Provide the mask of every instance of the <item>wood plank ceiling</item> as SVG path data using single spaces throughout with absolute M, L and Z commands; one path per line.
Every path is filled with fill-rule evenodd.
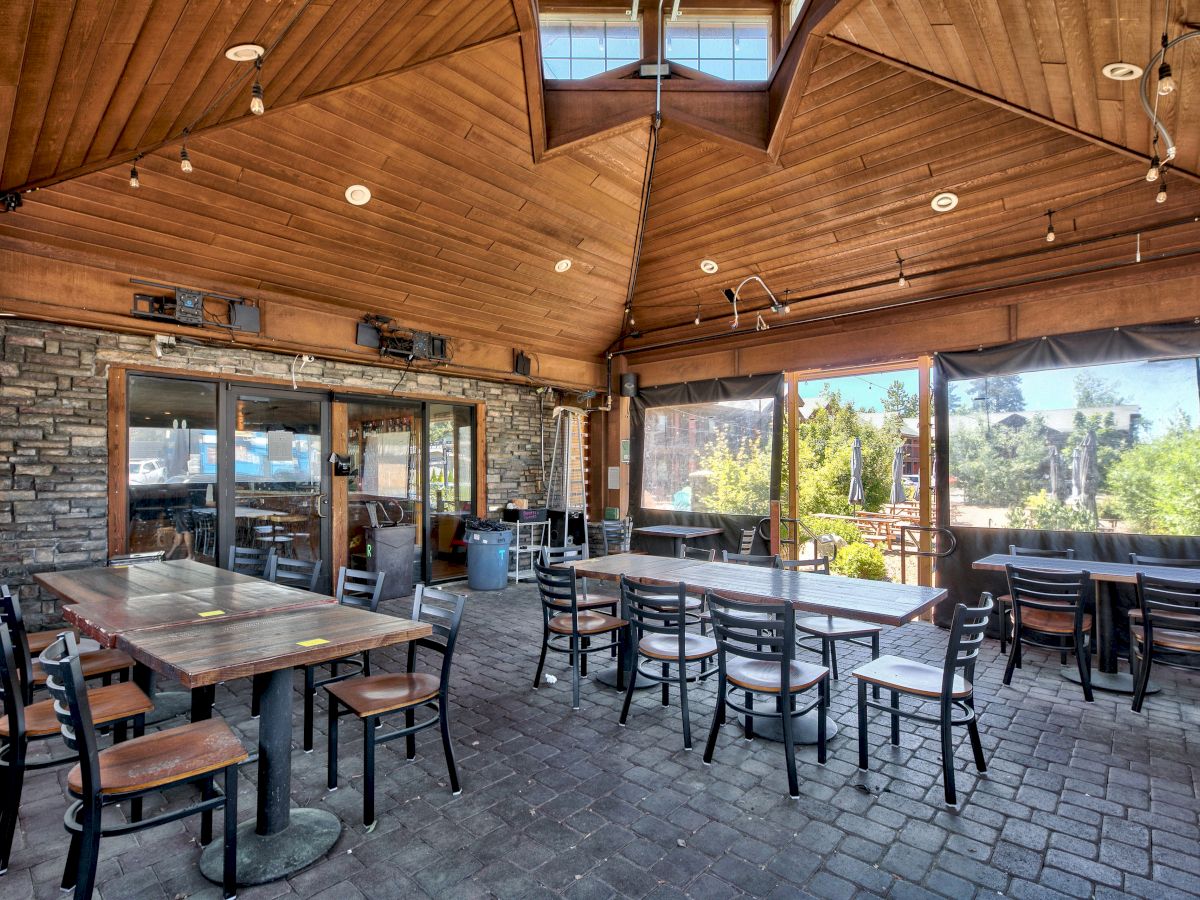
M 0 186 L 37 187 L 17 213 L 0 216 L 0 246 L 171 281 L 305 305 L 393 315 L 405 325 L 594 360 L 619 336 L 642 200 L 648 131 L 644 124 L 532 160 L 544 121 L 530 49 L 531 0 L 11 0 L 0 5 L 0 25 L 21 50 L 0 55 Z M 841 0 L 830 39 L 814 31 L 798 103 L 787 118 L 778 162 L 665 120 L 652 181 L 634 301 L 637 327 L 669 336 L 729 332 L 722 290 L 753 274 L 812 299 L 794 305 L 791 318 L 837 313 L 1130 257 L 1134 238 L 1101 239 L 1112 232 L 1146 229 L 1141 249 L 1147 256 L 1197 245 L 1198 226 L 1152 228 L 1193 211 L 1200 188 L 1173 176 L 1167 204 L 1156 204 L 1141 162 L 1087 138 L 1145 153 L 1149 129 L 1132 86 L 1103 79 L 1099 67 L 1118 58 L 1143 65 L 1156 47 L 1165 0 Z M 1196 47 L 1172 61 L 1182 88 L 1163 108 L 1178 133 L 1181 167 L 1200 170 Z M 268 115 L 247 117 L 248 85 L 222 50 L 238 41 L 277 42 L 263 69 Z M 179 170 L 179 132 L 192 121 L 192 175 Z M 369 185 L 375 197 L 367 207 L 350 207 L 342 194 L 354 182 Z M 928 201 L 942 189 L 960 194 L 958 210 L 935 215 Z M 141 151 L 141 189 L 128 187 L 129 159 Z M 1057 210 L 1055 245 L 1044 242 L 1047 208 Z M 719 276 L 703 276 L 697 263 L 708 256 L 722 265 Z M 910 286 L 898 287 L 896 255 L 905 257 Z M 1171 35 L 1178 34 L 1187 10 L 1176 0 Z M 573 259 L 568 274 L 552 271 L 558 258 Z M 697 309 L 711 324 L 691 326 Z

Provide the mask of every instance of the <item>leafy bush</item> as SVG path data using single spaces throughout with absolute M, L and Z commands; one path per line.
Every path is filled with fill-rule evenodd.
M 843 520 L 819 518 L 815 516 L 803 516 L 800 521 L 813 533 L 818 535 L 825 534 L 833 534 L 843 539 L 846 544 L 862 543 L 864 539 L 859 529 L 851 522 Z M 806 540 L 806 535 L 801 531 L 801 541 Z
M 888 580 L 884 555 L 880 550 L 865 543 L 853 543 L 841 549 L 831 564 L 831 569 L 834 573 L 850 577 L 881 581 Z
M 1185 535 L 1200 534 L 1200 430 L 1192 429 L 1189 422 L 1181 421 L 1160 437 L 1129 450 L 1114 465 L 1109 474 L 1108 483 L 1114 503 L 1133 526 L 1140 532 Z
M 1059 530 L 1084 531 L 1095 530 L 1097 522 L 1086 508 L 1065 503 L 1051 495 L 1044 489 L 1025 498 L 1024 502 L 1010 507 L 1008 525 L 1012 528 L 1047 530 Z

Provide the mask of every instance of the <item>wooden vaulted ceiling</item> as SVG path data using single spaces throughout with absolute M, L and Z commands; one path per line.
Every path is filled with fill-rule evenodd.
M 0 5 L 0 23 L 11 42 L 0 54 L 0 189 L 28 190 L 21 210 L 0 216 L 0 247 L 275 301 L 392 315 L 405 324 L 456 336 L 595 359 L 620 336 L 630 273 L 640 343 L 730 330 L 722 289 L 757 273 L 777 292 L 792 289 L 792 318 L 849 313 L 914 298 L 1110 262 L 1133 253 L 1132 239 L 1105 237 L 1146 228 L 1141 247 L 1148 256 L 1196 246 L 1197 226 L 1154 227 L 1190 215 L 1197 199 L 1196 179 L 1172 175 L 1168 203 L 1154 203 L 1154 188 L 1141 182 L 1150 131 L 1133 85 L 1107 81 L 1098 70 L 1117 58 L 1143 65 L 1157 46 L 1164 0 L 811 0 L 770 83 L 736 90 L 667 84 L 640 259 L 635 252 L 650 139 L 644 85 L 616 84 L 589 134 L 585 89 L 543 98 L 533 0 L 14 0 Z M 1183 88 L 1162 107 L 1180 145 L 1179 168 L 1200 171 L 1193 78 L 1200 76 L 1191 48 L 1172 61 Z M 250 118 L 245 70 L 223 58 L 226 46 L 251 41 L 274 47 L 262 72 L 269 114 Z M 178 169 L 179 133 L 192 122 L 190 176 Z M 959 209 L 936 215 L 928 203 L 942 189 L 959 193 Z M 371 187 L 371 204 L 351 208 L 342 193 L 353 182 Z M 732 117 L 705 129 L 704 110 L 719 103 Z M 140 154 L 141 189 L 129 189 L 129 160 Z M 1044 242 L 1046 208 L 1055 210 L 1056 244 Z M 1175 0 L 1170 33 L 1178 34 L 1188 11 Z M 720 274 L 706 277 L 697 265 L 703 257 L 719 261 Z M 897 286 L 897 254 L 905 258 L 909 287 Z M 555 116 L 570 140 L 547 138 Z M 745 305 L 759 305 L 766 295 L 748 288 Z M 553 262 L 565 256 L 574 267 L 557 275 Z

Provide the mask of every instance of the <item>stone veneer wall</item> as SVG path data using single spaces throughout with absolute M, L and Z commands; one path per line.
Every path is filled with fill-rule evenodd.
M 0 319 L 0 581 L 20 590 L 31 618 L 54 618 L 53 602 L 46 596 L 36 605 L 33 573 L 94 565 L 107 559 L 107 370 L 110 365 L 124 364 L 147 368 L 160 367 L 233 377 L 289 379 L 293 357 L 234 347 L 182 345 L 167 349 L 162 359 L 155 359 L 147 337 L 13 319 Z M 517 496 L 535 501 L 542 496 L 539 394 L 531 387 L 413 371 L 396 391 L 486 401 L 487 497 L 490 510 Z M 392 389 L 402 374 L 395 369 L 317 360 L 304 368 L 304 381 L 340 388 Z M 545 397 L 546 453 L 553 449 L 552 397 Z

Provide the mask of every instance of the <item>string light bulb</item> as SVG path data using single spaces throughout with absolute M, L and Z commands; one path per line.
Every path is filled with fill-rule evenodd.
M 257 116 L 263 115 L 265 111 L 264 96 L 263 88 L 261 84 L 260 76 L 262 64 L 262 57 L 258 56 L 255 62 L 256 72 L 255 79 L 252 89 L 252 96 L 250 104 L 250 112 Z
M 1161 173 L 1161 163 L 1159 158 L 1156 153 L 1152 158 L 1145 177 L 1147 182 L 1152 182 L 1157 181 Z
M 700 304 L 697 304 L 695 317 L 694 318 L 694 325 L 699 326 L 701 323 L 701 308 Z
M 1173 76 L 1170 64 L 1164 61 L 1159 67 L 1157 92 L 1159 96 L 1166 96 L 1174 92 L 1177 86 L 1176 81 Z
M 1056 235 L 1053 224 L 1053 210 L 1047 210 L 1048 224 L 1045 239 L 1047 243 L 1053 243 L 1056 239 Z
M 1164 177 L 1160 184 L 1159 190 L 1156 196 L 1156 203 L 1163 204 L 1168 200 L 1166 182 Z
M 190 174 L 193 170 L 193 165 L 190 160 L 185 142 L 180 151 L 180 165 L 181 171 L 185 174 Z
M 136 189 L 140 187 L 140 183 L 139 174 L 136 162 L 142 158 L 139 154 L 135 159 L 131 167 L 129 181 L 129 185 L 132 189 Z
M 899 269 L 899 275 L 897 283 L 899 287 L 903 288 L 908 285 L 908 281 L 904 273 L 904 261 L 897 251 L 896 253 Z

